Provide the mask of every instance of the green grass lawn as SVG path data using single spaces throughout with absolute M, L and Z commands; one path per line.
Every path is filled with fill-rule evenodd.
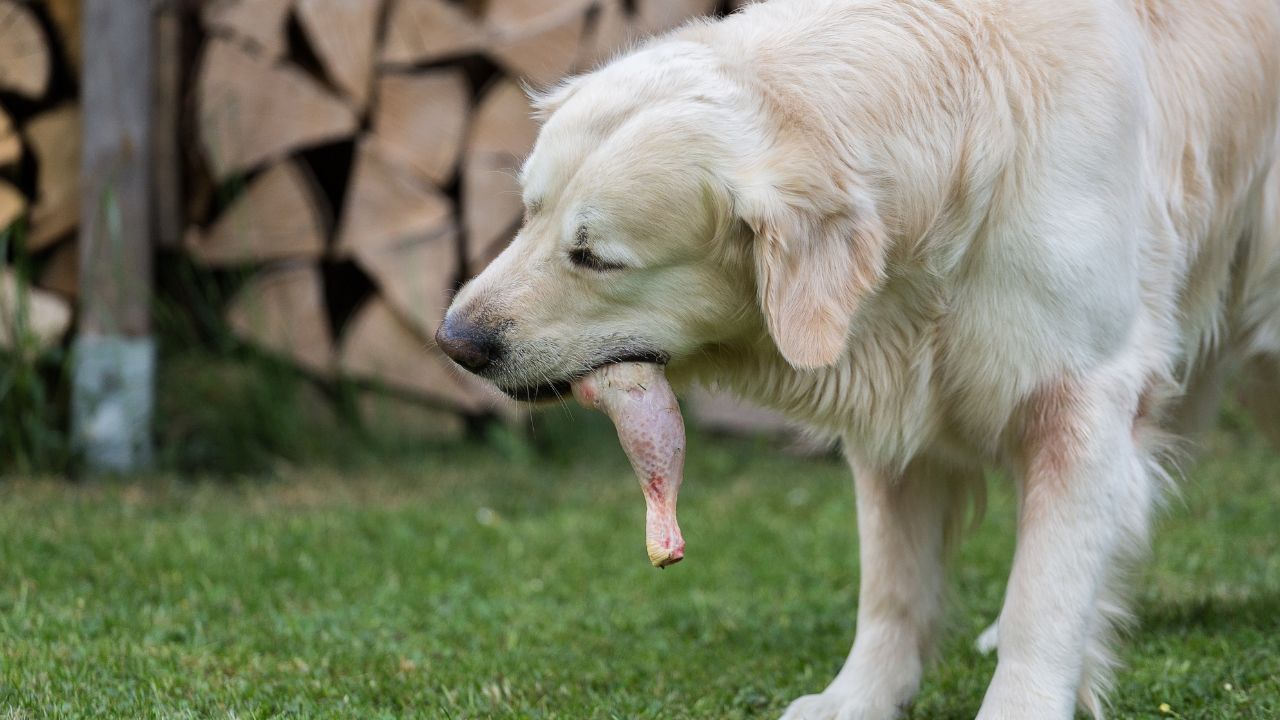
M 643 499 L 601 419 L 552 412 L 537 430 L 560 439 L 425 448 L 414 456 L 343 470 L 280 467 L 270 479 L 219 480 L 163 477 L 129 485 L 12 478 L 0 486 L 0 717 L 774 718 L 794 696 L 820 690 L 839 666 L 853 635 L 857 578 L 853 501 L 846 470 L 837 460 L 800 460 L 759 445 L 693 437 L 680 515 L 688 544 L 686 561 L 662 572 L 648 567 L 643 544 Z M 1125 649 L 1111 717 L 1280 718 L 1280 458 L 1246 431 L 1217 434 L 1161 524 L 1151 566 L 1137 578 L 1139 623 Z M 953 610 L 940 655 L 909 718 L 973 718 L 995 663 L 969 646 L 998 610 L 1012 545 L 1010 493 L 997 481 L 985 524 L 966 541 L 955 566 Z

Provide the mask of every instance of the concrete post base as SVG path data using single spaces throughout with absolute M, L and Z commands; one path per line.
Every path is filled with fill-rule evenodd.
M 106 336 L 78 337 L 73 346 L 72 442 L 74 450 L 84 469 L 91 473 L 127 473 L 148 469 L 152 462 L 151 428 L 154 394 L 155 343 L 152 338 L 130 338 Z

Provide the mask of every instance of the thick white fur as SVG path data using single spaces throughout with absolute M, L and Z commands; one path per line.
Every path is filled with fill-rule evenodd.
M 514 244 L 458 295 L 452 311 L 500 329 L 507 355 L 488 375 L 508 390 L 568 378 L 636 346 L 667 353 L 672 379 L 719 383 L 843 440 L 856 480 L 862 570 L 857 636 L 844 668 L 824 691 L 796 700 L 784 718 L 877 720 L 892 717 L 919 687 L 941 614 L 946 542 L 988 466 L 1004 467 L 1017 481 L 1020 503 L 1018 546 L 999 623 L 997 669 L 977 717 L 985 720 L 1070 719 L 1077 703 L 1099 716 L 1110 669 L 1109 636 L 1124 607 L 1124 567 L 1142 549 L 1164 477 L 1158 459 L 1166 433 L 1190 431 L 1213 413 L 1223 374 L 1246 360 L 1280 370 L 1280 3 L 1270 0 L 772 0 L 719 22 L 688 25 L 544 96 L 547 122 L 523 173 L 529 220 Z M 625 270 L 595 271 L 570 264 L 569 250 L 580 241 Z

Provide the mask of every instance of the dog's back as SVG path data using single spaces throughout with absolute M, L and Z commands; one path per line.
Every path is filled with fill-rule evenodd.
M 1163 346 L 1158 370 L 1187 385 L 1189 415 L 1211 416 L 1223 365 L 1239 354 L 1280 353 L 1280 77 L 1280 4 L 1274 0 L 1054 0 L 921 2 L 774 0 L 751 7 L 726 23 L 687 28 L 682 36 L 717 47 L 753 72 L 740 80 L 763 86 L 793 132 L 837 138 L 828 153 L 833 176 L 844 167 L 863 167 L 884 192 L 874 199 L 890 234 L 899 237 L 894 262 L 903 267 L 925 256 L 934 275 L 971 273 L 956 283 L 982 289 L 983 256 L 973 246 L 1000 245 L 987 276 L 1002 283 L 1009 279 L 1009 257 L 1023 252 L 1028 268 L 1052 267 L 1054 275 L 1026 280 L 1066 291 L 1054 303 L 1091 320 L 1076 342 L 1097 345 L 1115 297 L 1084 304 L 1080 288 L 1102 287 L 1121 254 L 1099 263 L 1119 242 L 1137 246 L 1139 282 L 1153 346 Z M 1097 183 L 1079 194 L 1099 199 L 1098 215 L 1134 209 L 1137 240 L 1117 222 L 1092 240 L 1064 227 L 1009 226 L 1004 209 L 1059 204 L 1041 218 L 1080 216 L 1079 208 L 1059 199 L 1084 183 Z M 984 297 L 979 327 L 1016 328 L 1030 317 L 1026 307 L 1007 309 Z M 1081 276 L 1068 279 L 1054 252 L 1074 252 Z M 951 356 L 983 357 L 985 353 L 952 349 Z M 975 343 L 987 345 L 991 336 L 975 330 Z M 1025 350 L 1044 358 L 1041 349 L 1012 348 L 1006 356 Z

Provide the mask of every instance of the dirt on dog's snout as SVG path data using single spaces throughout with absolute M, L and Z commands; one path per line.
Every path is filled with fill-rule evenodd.
M 685 544 L 678 525 L 676 514 L 678 494 L 682 481 L 685 452 L 685 437 L 683 421 L 677 401 L 660 364 L 628 362 L 603 366 L 573 385 L 573 395 L 584 407 L 604 411 L 615 425 L 622 446 L 640 483 L 646 502 L 646 545 L 650 561 L 655 567 L 662 568 L 680 561 L 684 555 Z

